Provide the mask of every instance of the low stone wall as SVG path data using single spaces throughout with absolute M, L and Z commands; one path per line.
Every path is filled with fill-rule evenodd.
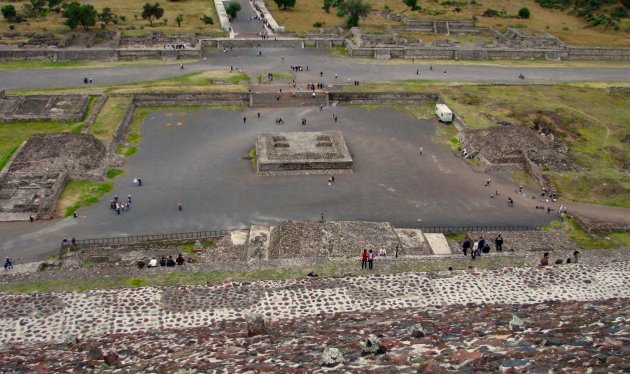
M 112 144 L 114 145 L 119 142 L 123 139 L 129 125 L 133 116 L 133 113 L 135 109 L 136 104 L 132 101 L 128 105 L 124 115 L 115 132 L 113 138 Z
M 284 26 L 280 26 L 273 17 L 267 8 L 265 2 L 261 0 L 252 0 L 252 5 L 253 3 L 254 8 L 260 12 L 262 17 L 266 20 L 268 26 L 272 29 L 274 33 L 280 33 L 285 32 Z
M 277 93 L 255 93 L 251 94 L 250 107 L 295 107 L 328 105 L 327 94 L 321 93 L 316 93 L 314 98 L 310 92 L 296 92 L 295 94 L 289 93 L 275 94 Z
M 569 47 L 566 59 L 587 60 L 630 60 L 630 48 L 591 48 L 573 47 Z
M 227 14 L 222 0 L 214 0 L 214 3 L 215 7 L 219 20 L 222 30 L 226 32 L 230 32 L 231 30 L 231 24 L 229 18 Z
M 42 202 L 39 206 L 37 214 L 37 219 L 53 219 L 55 211 L 58 200 L 65 186 L 70 180 L 68 173 L 61 173 L 57 178 L 54 183 L 50 190 L 51 195 L 43 197 Z
M 256 38 L 244 39 L 215 38 L 213 39 L 201 39 L 202 46 L 221 48 L 296 48 L 304 48 L 304 40 L 295 38 L 296 39 L 260 39 Z
M 602 234 L 613 232 L 630 232 L 630 226 L 626 225 L 608 222 L 597 221 L 578 215 L 573 215 L 573 217 L 581 227 L 585 229 L 589 234 L 598 233 Z
M 382 104 L 405 103 L 422 105 L 425 104 L 429 104 L 438 102 L 439 96 L 433 93 L 394 93 L 390 92 L 378 93 L 355 93 L 331 92 L 329 95 L 329 101 L 341 104 Z
M 93 48 L 75 49 L 58 49 L 50 50 L 28 49 L 19 49 L 0 49 L 0 60 L 45 60 L 57 62 L 66 61 L 111 61 L 124 60 L 155 59 L 172 60 L 184 58 L 201 58 L 201 49 L 183 49 L 179 50 L 165 49 L 125 49 L 97 49 Z
M 88 102 L 88 95 L 66 94 L 68 95 L 6 95 L 0 96 L 0 122 L 31 121 L 79 121 L 83 118 Z
M 98 99 L 92 108 L 87 118 L 85 119 L 83 127 L 81 132 L 88 133 L 91 126 L 95 120 L 96 117 L 100 111 L 107 100 L 109 96 L 105 95 L 100 95 Z
M 184 106 L 207 105 L 247 105 L 250 101 L 248 93 L 201 93 L 179 94 L 164 94 L 156 93 L 154 94 L 138 94 L 134 95 L 133 104 L 137 106 Z

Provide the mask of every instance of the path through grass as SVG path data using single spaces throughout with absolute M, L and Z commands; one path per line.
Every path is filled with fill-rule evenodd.
M 66 217 L 70 216 L 81 207 L 86 207 L 98 202 L 102 196 L 110 192 L 114 185 L 110 182 L 78 181 L 70 181 L 65 187 L 57 203 L 56 214 Z

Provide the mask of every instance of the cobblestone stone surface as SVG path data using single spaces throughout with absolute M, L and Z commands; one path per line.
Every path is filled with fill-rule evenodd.
M 425 273 L 379 274 L 369 276 L 253 282 L 230 282 L 212 286 L 153 287 L 26 296 L 0 294 L 0 343 L 63 342 L 68 336 L 95 337 L 110 334 L 124 334 L 167 329 L 200 327 L 242 319 L 247 313 L 259 313 L 274 322 L 319 315 L 358 311 L 378 311 L 414 308 L 421 310 L 432 307 L 456 304 L 528 304 L 552 301 L 593 301 L 630 296 L 630 261 L 591 265 L 565 265 L 561 267 L 533 268 L 507 268 L 478 272 L 451 272 L 437 278 L 431 278 Z
M 267 334 L 248 338 L 245 320 L 241 318 L 197 328 L 165 328 L 158 331 L 139 331 L 133 334 L 109 334 L 105 336 L 69 339 L 64 343 L 10 344 L 0 349 L 0 363 L 3 372 L 179 372 L 294 372 L 298 373 L 331 372 L 319 362 L 325 351 L 338 350 L 345 360 L 342 364 L 332 363 L 334 372 L 421 373 L 453 372 L 462 373 L 496 372 L 517 373 L 569 372 L 574 373 L 622 373 L 630 371 L 630 321 L 627 314 L 628 298 L 591 302 L 566 301 L 517 306 L 504 304 L 486 305 L 455 305 L 379 310 L 370 309 L 332 314 L 318 314 L 304 318 L 289 319 L 271 322 Z M 363 356 L 361 343 L 374 333 L 387 353 Z M 515 315 L 522 321 L 521 329 L 511 329 L 509 323 Z M 419 324 L 423 333 L 417 334 Z

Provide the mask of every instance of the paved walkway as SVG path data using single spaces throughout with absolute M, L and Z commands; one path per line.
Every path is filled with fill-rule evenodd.
M 430 278 L 424 273 L 410 273 L 356 277 L 311 279 L 246 283 L 229 283 L 213 286 L 193 286 L 93 291 L 78 293 L 17 295 L 0 294 L 0 344 L 45 341 L 61 342 L 70 335 L 95 337 L 113 333 L 131 333 L 166 329 L 208 326 L 223 321 L 240 319 L 249 313 L 260 313 L 273 321 L 307 317 L 312 315 L 357 311 L 372 312 L 404 308 L 417 308 L 421 310 L 437 305 L 469 304 L 529 304 L 550 301 L 590 301 L 626 297 L 630 297 L 630 261 L 597 265 L 567 265 L 559 267 L 502 269 L 477 273 L 460 272 L 441 278 Z
M 355 79 L 362 82 L 377 81 L 390 81 L 416 79 L 442 81 L 498 83 L 538 83 L 599 81 L 600 82 L 630 82 L 630 67 L 604 67 L 600 68 L 584 67 L 530 67 L 483 65 L 460 63 L 454 61 L 434 62 L 418 61 L 414 64 L 401 60 L 383 61 L 359 58 L 345 58 L 332 55 L 329 49 L 263 49 L 263 56 L 257 56 L 258 48 L 251 49 L 235 49 L 226 54 L 217 49 L 206 54 L 207 60 L 193 63 L 186 63 L 184 70 L 179 69 L 181 63 L 152 65 L 148 60 L 147 65 L 137 66 L 121 66 L 101 68 L 86 67 L 82 68 L 14 70 L 0 70 L 0 81 L 4 90 L 19 90 L 45 88 L 83 87 L 83 77 L 92 77 L 95 85 L 124 84 L 155 80 L 211 70 L 229 70 L 230 66 L 244 71 L 254 79 L 260 74 L 271 72 L 288 72 L 291 65 L 309 65 L 309 71 L 296 74 L 297 83 L 320 82 L 331 84 L 351 84 Z M 527 77 L 524 82 L 517 77 L 522 72 Z M 338 74 L 338 78 L 334 79 L 334 74 Z M 320 72 L 325 72 L 322 78 Z

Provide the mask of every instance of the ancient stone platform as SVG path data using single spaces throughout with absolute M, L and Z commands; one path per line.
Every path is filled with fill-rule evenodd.
M 271 133 L 259 134 L 256 141 L 257 163 L 257 171 L 259 175 L 293 175 L 316 174 L 347 174 L 352 172 L 353 161 L 341 132 L 335 131 L 322 131 L 324 132 Z
M 88 104 L 88 95 L 29 95 L 25 96 L 11 95 L 5 95 L 0 91 L 0 122 L 19 121 L 77 121 L 81 120 Z
M 55 208 L 57 200 L 68 180 L 101 180 L 108 165 L 108 152 L 105 145 L 90 134 L 56 133 L 54 134 L 33 134 L 19 151 L 0 177 L 0 221 L 28 220 L 30 215 L 40 218 L 51 218 Z
M 480 272 L 451 272 L 441 277 L 430 277 L 425 273 L 411 273 L 365 276 L 242 283 L 235 282 L 213 285 L 154 288 L 154 287 L 69 293 L 18 295 L 0 294 L 0 344 L 46 341 L 63 342 L 70 336 L 88 337 L 92 338 L 109 334 L 135 334 L 150 331 L 210 326 L 227 321 L 240 320 L 250 313 L 259 313 L 272 321 L 288 320 L 313 316 L 356 311 L 375 313 L 381 311 L 413 308 L 417 312 L 438 306 L 456 305 L 503 304 L 521 305 L 558 301 L 591 301 L 630 297 L 630 261 L 591 265 L 581 264 L 542 268 L 509 268 Z

